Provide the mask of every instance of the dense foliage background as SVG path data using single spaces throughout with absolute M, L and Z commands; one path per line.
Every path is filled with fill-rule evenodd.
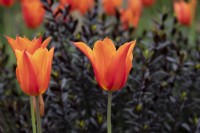
M 46 12 L 46 17 L 43 29 L 44 32 L 43 37 L 51 36 L 52 40 L 49 47 L 55 46 L 55 51 L 50 85 L 48 91 L 43 95 L 45 102 L 45 114 L 42 121 L 43 133 L 106 133 L 106 125 L 107 93 L 100 88 L 95 80 L 91 64 L 87 58 L 77 49 L 73 46 L 72 41 L 83 41 L 92 47 L 94 42 L 105 37 L 111 38 L 118 47 L 128 41 L 137 39 L 137 43 L 133 53 L 134 55 L 133 68 L 130 73 L 126 86 L 121 90 L 113 93 L 112 110 L 112 117 L 113 133 L 200 133 L 200 92 L 200 43 L 199 30 L 196 30 L 196 38 L 192 42 L 190 37 L 189 28 L 180 26 L 174 17 L 170 7 L 164 6 L 166 8 L 159 9 L 160 5 L 164 5 L 162 1 L 158 3 L 154 10 L 146 9 L 146 19 L 142 20 L 137 30 L 132 28 L 124 30 L 119 20 L 119 16 L 110 17 L 100 12 L 99 0 L 92 10 L 84 16 L 79 16 L 69 13 L 69 6 L 63 10 L 59 10 L 55 14 L 53 7 L 55 2 L 51 2 L 43 1 Z M 21 133 L 31 133 L 31 121 L 30 114 L 29 97 L 20 90 L 15 78 L 15 65 L 9 62 L 10 53 L 6 52 L 6 42 L 0 50 L 0 133 L 10 133 L 14 132 Z M 154 16 L 149 16 L 148 12 L 154 12 Z M 167 6 L 171 3 L 165 1 Z

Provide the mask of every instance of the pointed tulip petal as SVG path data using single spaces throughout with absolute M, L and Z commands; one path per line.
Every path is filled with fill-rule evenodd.
M 7 36 L 5 36 L 5 37 L 10 45 L 11 45 L 12 49 L 15 49 L 17 47 L 16 42 L 15 40 Z
M 78 50 L 80 50 L 88 57 L 91 62 L 93 62 L 93 50 L 92 52 L 91 48 L 88 47 L 85 43 L 81 42 L 76 42 L 72 43 L 78 48 L 80 49 Z
M 24 51 L 22 52 L 18 50 L 15 50 L 16 55 L 17 59 L 17 69 L 18 69 L 17 71 L 19 79 L 18 79 L 20 83 L 22 89 L 26 94 L 30 95 L 34 95 L 38 94 L 39 88 L 38 83 L 36 79 L 36 75 L 35 73 L 32 65 L 29 58 L 30 58 L 30 55 Z
M 105 75 L 107 68 L 110 63 L 110 61 L 115 53 L 116 53 L 116 49 L 113 43 L 110 39 L 106 38 L 102 41 L 97 41 L 94 45 L 93 51 L 94 53 L 94 64 L 93 66 L 95 75 L 98 82 L 101 87 L 105 89 L 106 87 L 106 79 Z
M 7 36 L 5 36 L 8 42 L 11 46 L 13 50 L 16 49 L 20 51 L 22 51 L 27 50 L 25 51 L 31 54 L 33 54 L 35 51 L 36 50 L 40 48 L 40 47 L 45 48 L 46 48 L 46 47 L 48 44 L 50 40 L 50 38 L 47 38 L 42 44 L 42 37 L 36 38 L 32 39 L 34 40 L 29 40 L 29 39 L 25 37 L 21 38 L 23 37 L 18 37 L 17 35 L 16 40 L 13 39 Z
M 132 52 L 135 46 L 136 42 L 137 41 L 131 41 L 133 42 L 129 42 L 131 43 L 127 54 L 126 61 L 126 75 L 128 75 L 132 67 L 132 64 L 133 56 Z
M 42 43 L 41 47 L 44 48 L 46 48 L 50 41 L 51 41 L 51 37 L 49 37 Z
M 106 75 L 108 83 L 108 88 L 112 90 L 118 90 L 118 89 L 123 87 L 127 79 L 127 72 L 131 71 L 126 69 L 129 69 L 130 69 L 130 63 L 133 63 L 128 61 L 132 61 L 133 60 L 126 60 L 127 56 L 128 55 L 129 57 L 127 58 L 131 58 L 130 57 L 130 51 L 133 49 L 133 45 L 130 45 L 133 43 L 126 43 L 120 47 L 117 51 L 117 52 L 113 58 L 112 63 L 110 64 Z M 127 67 L 127 62 L 128 62 L 128 68 Z
M 30 42 L 32 44 L 28 45 L 28 46 L 26 50 L 31 54 L 33 54 L 37 49 L 41 47 L 42 43 L 42 37 L 40 36 L 37 40 L 36 38 Z
M 21 51 L 24 51 L 26 48 L 26 50 L 30 48 L 27 48 L 31 45 L 31 41 L 23 38 L 21 37 L 16 37 L 16 43 L 18 44 L 16 44 L 18 48 L 17 49 Z

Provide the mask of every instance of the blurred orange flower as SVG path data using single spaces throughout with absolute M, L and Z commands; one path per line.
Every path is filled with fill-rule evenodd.
M 15 0 L 0 0 L 0 5 L 8 7 L 12 6 L 14 4 Z
M 128 0 L 128 4 L 127 8 L 131 9 L 134 14 L 136 14 L 141 15 L 142 11 L 142 7 L 143 9 L 141 0 Z
M 174 4 L 174 8 L 175 14 L 179 23 L 183 25 L 190 26 L 192 23 L 196 8 L 196 0 L 190 0 L 187 4 L 185 1 L 181 0 L 179 1 L 175 1 Z
M 106 14 L 109 15 L 115 15 L 116 13 L 116 9 L 121 6 L 123 1 L 121 0 L 102 0 L 103 7 Z
M 14 49 L 17 61 L 16 75 L 21 88 L 23 91 L 25 93 L 32 96 L 38 96 L 42 94 L 47 90 L 50 79 L 51 67 L 54 50 L 54 48 L 51 48 L 50 52 L 46 49 L 47 43 L 48 45 L 49 39 L 42 43 L 39 37 L 39 39 L 34 39 L 32 43 L 30 43 L 31 41 L 26 38 L 16 37 L 16 42 L 15 40 L 8 37 L 7 36 L 8 41 L 12 47 Z M 22 47 L 18 46 L 22 44 Z M 30 45 L 34 45 L 32 46 L 30 47 Z M 28 46 L 23 46 L 26 45 Z
M 60 0 L 61 5 L 63 5 L 60 7 L 65 7 L 66 5 L 70 5 L 70 9 L 73 10 L 77 10 L 83 15 L 91 9 L 94 5 L 94 0 Z
M 45 14 L 45 11 L 42 6 L 43 6 L 41 2 L 38 0 L 28 1 L 30 0 L 24 0 L 21 2 L 21 6 L 24 20 L 26 24 L 29 28 L 36 28 L 43 22 L 43 18 Z
M 133 26 L 135 28 L 137 27 L 140 19 L 140 17 L 142 13 L 142 4 L 140 0 L 130 0 L 128 1 L 128 5 L 127 9 L 123 9 L 120 11 L 121 17 L 120 17 L 124 28 L 126 29 L 130 26 Z
M 124 29 L 128 29 L 129 26 L 134 26 L 132 27 L 136 28 L 139 22 L 140 16 L 136 15 L 134 15 L 132 11 L 129 9 L 124 9 L 126 10 L 121 10 L 121 21 L 123 25 Z
M 81 42 L 75 42 L 74 45 L 82 51 L 89 59 L 93 67 L 94 72 L 96 79 L 98 83 L 104 90 L 109 91 L 113 91 L 120 90 L 125 84 L 127 80 L 128 75 L 132 67 L 133 54 L 132 54 L 136 41 L 131 41 L 133 42 L 126 43 L 119 47 L 117 51 L 113 41 L 108 38 L 106 38 L 102 41 L 100 40 L 95 43 L 94 46 L 93 50 L 86 45 L 85 43 Z
M 155 2 L 155 0 L 142 0 L 142 2 L 143 6 L 148 7 L 152 6 Z

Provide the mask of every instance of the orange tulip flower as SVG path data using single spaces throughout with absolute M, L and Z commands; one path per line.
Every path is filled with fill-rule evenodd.
M 143 6 L 148 7 L 152 6 L 155 2 L 155 0 L 142 0 L 142 2 Z
M 21 6 L 24 19 L 24 20 L 26 24 L 29 28 L 36 28 L 42 23 L 44 15 L 45 15 L 45 11 L 42 6 L 42 4 L 39 0 L 27 1 L 25 0 L 21 2 Z
M 42 94 L 47 90 L 50 79 L 51 67 L 54 50 L 54 48 L 53 48 L 49 51 L 45 48 L 46 49 L 39 48 L 32 55 L 29 53 L 25 51 L 23 51 L 15 50 L 15 52 L 17 60 L 17 64 L 16 73 L 18 81 L 20 84 L 21 88 L 23 91 L 25 93 L 32 96 L 38 96 Z
M 190 5 L 183 1 L 179 1 L 181 2 L 176 2 L 174 3 L 174 7 L 175 13 L 179 22 L 184 25 L 189 25 L 187 26 L 191 25 L 191 12 Z
M 124 9 L 122 9 L 120 13 L 121 15 L 120 14 L 121 21 L 123 25 L 123 26 L 126 30 L 129 26 L 133 26 L 135 28 L 137 27 L 139 22 L 142 11 L 142 4 L 140 0 L 133 0 L 135 1 L 130 0 L 128 1 L 128 5 L 127 9 L 122 10 Z
M 12 47 L 14 49 L 17 61 L 16 75 L 21 88 L 23 91 L 25 93 L 32 96 L 38 96 L 44 93 L 48 87 L 48 86 L 50 79 L 51 67 L 54 50 L 54 48 L 52 48 L 49 52 L 46 48 L 47 45 L 49 41 L 49 38 L 42 43 L 41 42 L 41 38 L 37 39 L 34 39 L 32 42 L 26 38 L 16 37 L 16 40 L 6 37 L 8 41 Z M 32 45 L 34 46 L 29 46 Z
M 0 5 L 8 7 L 12 6 L 14 4 L 15 0 L 0 0 Z
M 89 11 L 94 5 L 94 0 L 60 0 L 60 2 L 63 8 L 64 7 L 67 5 L 70 5 L 71 10 L 77 10 L 83 15 Z
M 135 29 L 137 27 L 139 22 L 140 16 L 141 15 L 137 15 L 133 13 L 130 9 L 125 9 L 127 10 L 121 10 L 121 21 L 123 25 L 124 29 L 128 29 L 129 26 L 133 26 Z
M 174 4 L 174 9 L 178 22 L 182 24 L 183 25 L 189 26 L 191 25 L 194 18 L 196 7 L 196 0 L 190 0 L 187 4 L 185 1 L 181 0 L 179 1 L 175 1 Z
M 102 41 L 100 40 L 95 43 L 94 46 L 93 50 L 86 45 L 85 43 L 81 42 L 75 42 L 74 45 L 82 51 L 89 59 L 93 67 L 94 72 L 96 79 L 98 83 L 104 90 L 109 91 L 115 91 L 121 89 L 125 84 L 129 73 L 132 67 L 132 63 L 133 57 L 132 52 L 134 48 L 136 41 L 131 42 L 123 44 L 122 47 L 121 45 L 117 51 L 111 39 L 106 38 Z
M 106 14 L 111 15 L 115 15 L 116 13 L 116 9 L 122 5 L 122 0 L 102 0 L 104 10 Z

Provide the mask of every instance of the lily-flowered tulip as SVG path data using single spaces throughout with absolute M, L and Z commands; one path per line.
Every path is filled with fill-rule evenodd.
M 43 8 L 42 3 L 38 0 L 28 1 L 30 0 L 25 0 L 21 2 L 21 6 L 24 20 L 26 24 L 29 28 L 36 28 L 41 25 L 41 24 L 43 21 L 44 16 L 45 14 L 45 10 Z
M 23 51 L 15 50 L 15 52 L 17 60 L 17 65 L 16 72 L 17 78 L 20 84 L 22 90 L 27 94 L 33 96 L 38 96 L 42 94 L 47 90 L 50 79 L 51 67 L 54 50 L 53 47 L 49 52 L 47 49 L 39 48 L 31 55 L 31 54 L 25 51 Z
M 191 13 L 191 9 L 189 4 L 183 1 L 179 1 L 181 2 L 175 2 L 174 4 L 174 8 L 175 12 L 178 22 L 179 22 L 184 25 L 188 25 L 187 26 L 191 25 L 192 19 Z
M 131 10 L 128 8 L 129 9 L 121 10 L 121 18 L 120 16 L 121 20 L 121 21 L 123 25 L 124 29 L 128 29 L 129 26 L 131 26 L 135 28 L 137 27 L 139 22 L 140 16 L 141 15 L 137 15 L 132 12 L 132 10 Z
M 106 14 L 109 15 L 115 15 L 116 13 L 116 9 L 121 6 L 123 1 L 121 0 L 102 0 L 103 8 Z
M 195 15 L 196 7 L 196 2 L 197 4 L 196 0 L 190 0 L 188 3 L 182 0 L 178 1 L 175 1 L 174 4 L 174 9 L 178 22 L 183 25 L 189 26 L 191 25 Z
M 0 5 L 8 7 L 12 6 L 14 4 L 15 0 L 0 0 Z
M 64 6 L 70 5 L 70 9 L 73 10 L 77 10 L 83 15 L 87 13 L 94 5 L 94 0 L 60 0 L 61 5 L 63 5 L 60 7 L 66 7 Z
M 142 0 L 142 2 L 143 6 L 148 7 L 152 6 L 155 2 L 155 0 Z
M 34 39 L 32 42 L 26 38 L 16 37 L 16 40 L 12 39 L 13 38 L 6 37 L 8 41 L 12 47 L 14 49 L 17 61 L 16 75 L 21 88 L 23 92 L 31 96 L 37 96 L 41 95 L 47 90 L 50 79 L 51 67 L 54 50 L 52 47 L 50 51 L 45 47 L 47 46 L 49 41 L 50 41 L 49 38 L 42 43 L 41 37 L 38 39 Z
M 85 43 L 81 42 L 75 42 L 74 45 L 82 51 L 89 59 L 92 65 L 96 79 L 98 83 L 101 87 L 102 88 L 107 91 L 115 91 L 121 89 L 125 84 L 127 80 L 128 75 L 132 67 L 133 54 L 132 54 L 136 41 L 129 42 L 124 44 L 117 49 L 119 50 L 116 50 L 116 48 L 113 42 L 108 38 L 106 38 L 102 41 L 100 40 L 95 43 L 93 49 L 89 48 Z

